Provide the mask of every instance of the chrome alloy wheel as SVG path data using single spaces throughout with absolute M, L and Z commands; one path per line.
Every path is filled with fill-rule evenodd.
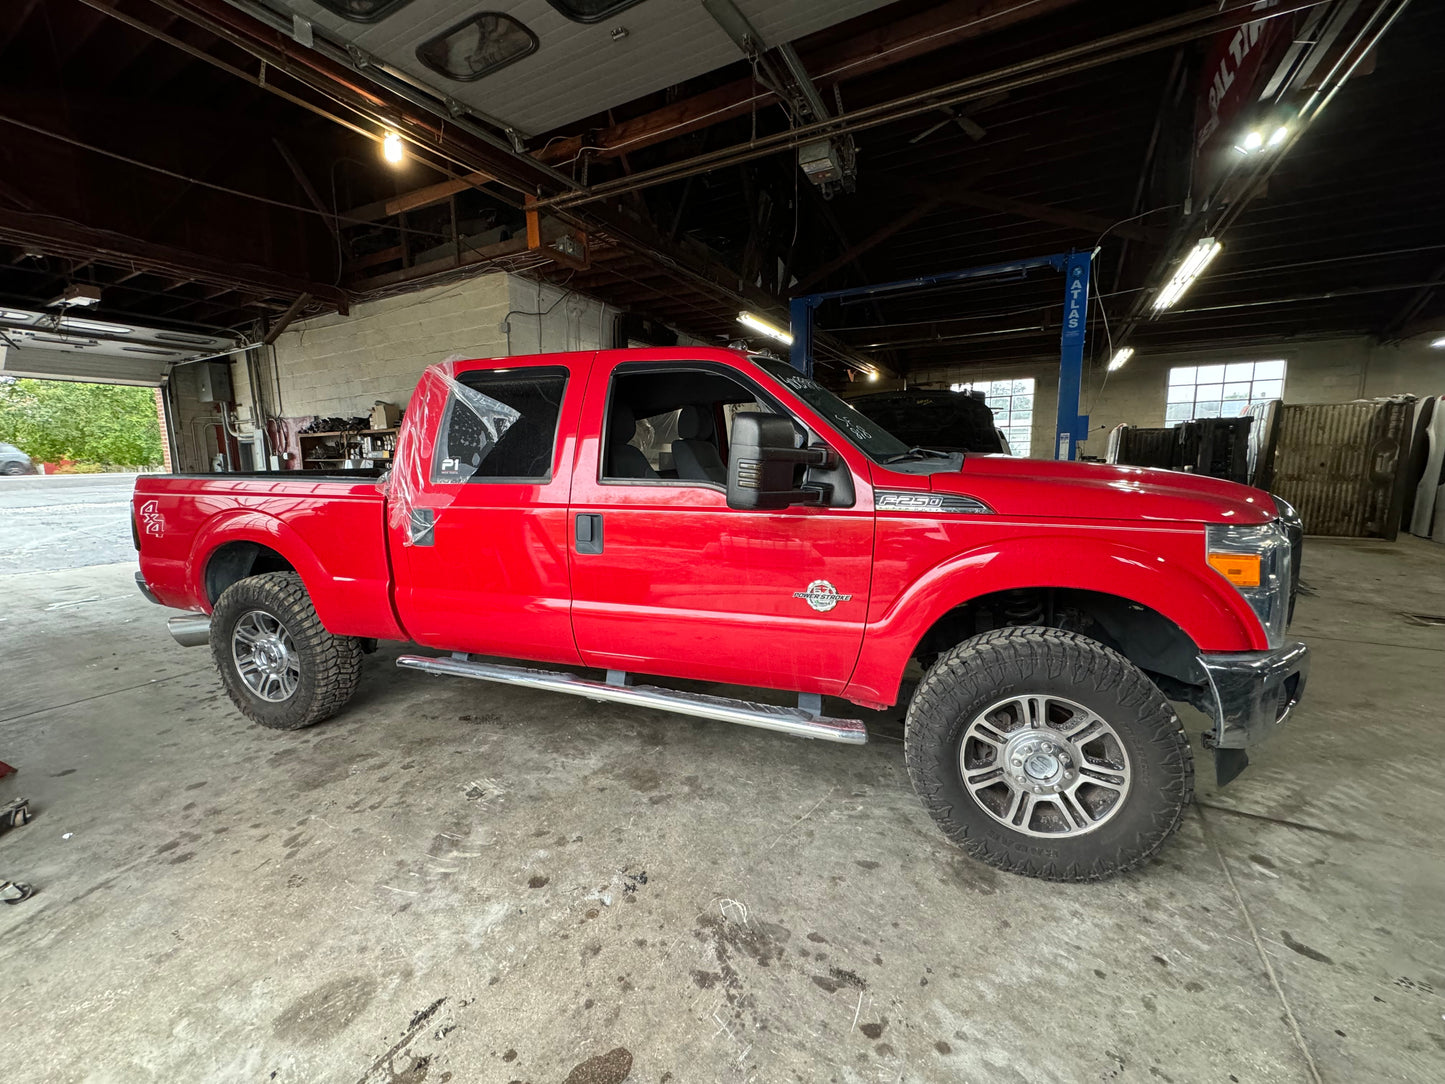
M 300 683 L 301 665 L 289 632 L 277 618 L 261 610 L 245 612 L 237 621 L 232 632 L 232 654 L 238 674 L 249 690 L 263 700 L 274 703 L 284 702 L 294 695 Z
M 1133 779 L 1129 760 L 1118 734 L 1102 717 L 1073 701 L 1050 695 L 1021 695 L 997 702 L 977 715 L 965 729 L 959 751 L 959 766 L 966 791 L 989 816 L 1013 830 L 1031 836 L 1059 838 L 1082 835 L 1104 824 L 1123 806 Z

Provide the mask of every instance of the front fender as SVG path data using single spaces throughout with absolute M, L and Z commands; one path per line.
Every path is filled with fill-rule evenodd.
M 995 540 L 947 559 L 918 577 L 894 599 L 871 610 L 857 667 L 843 695 L 863 701 L 890 704 L 896 701 L 904 669 L 923 635 L 946 613 L 970 601 L 996 592 L 1027 588 L 1073 588 L 1111 595 L 1150 608 L 1178 626 L 1200 651 L 1242 651 L 1268 648 L 1267 639 L 1246 602 L 1224 579 L 1202 565 L 1197 532 L 1188 532 L 1178 543 L 1148 550 L 1113 540 L 1029 536 Z M 1201 565 L 1197 573 L 1186 562 L 1190 555 Z M 1166 532 L 1150 532 L 1151 541 L 1162 541 Z
M 405 639 L 392 609 L 388 579 L 383 571 L 380 577 L 352 574 L 355 570 L 330 567 L 296 529 L 276 516 L 252 509 L 241 509 L 217 513 L 205 522 L 196 534 L 186 568 L 186 578 L 195 599 L 207 613 L 213 608 L 204 583 L 208 564 L 220 546 L 236 542 L 252 542 L 272 549 L 289 563 L 300 576 L 324 627 L 333 634 L 391 639 Z

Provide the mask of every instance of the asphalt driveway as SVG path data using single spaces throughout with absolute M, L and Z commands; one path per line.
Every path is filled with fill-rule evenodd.
M 129 561 L 135 558 L 127 511 L 136 475 L 132 474 L 72 475 L 0 477 L 0 575 L 24 572 L 52 571 Z

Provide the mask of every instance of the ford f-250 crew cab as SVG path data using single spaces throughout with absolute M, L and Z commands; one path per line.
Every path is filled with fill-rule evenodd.
M 1285 639 L 1301 545 L 1298 519 L 1283 501 L 1242 485 L 1166 471 L 933 452 L 907 446 L 783 361 L 724 349 L 648 349 L 452 362 L 426 369 L 407 408 L 390 469 L 383 477 L 301 474 L 139 477 L 133 502 L 142 591 L 159 603 L 195 613 L 171 619 L 178 641 L 209 644 L 229 694 L 244 715 L 274 729 L 307 727 L 341 710 L 355 690 L 363 655 L 379 640 L 413 641 L 442 655 L 401 655 L 400 666 L 618 701 L 850 743 L 867 740 L 863 722 L 823 715 L 823 695 L 875 709 L 896 703 L 912 659 L 925 670 L 907 709 L 905 755 L 913 784 L 943 832 L 972 855 L 1003 869 L 1059 880 L 1092 880 L 1139 865 L 1173 833 L 1193 793 L 1193 753 L 1170 700 L 1194 703 L 1214 721 L 1204 738 L 1222 782 L 1242 770 L 1248 749 L 1283 724 L 1304 690 L 1307 648 Z M 797 708 L 638 685 L 637 674 L 796 692 Z

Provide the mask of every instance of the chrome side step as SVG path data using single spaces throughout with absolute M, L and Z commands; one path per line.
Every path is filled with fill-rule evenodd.
M 607 683 L 565 673 L 472 661 L 464 656 L 432 657 L 406 655 L 397 658 L 397 665 L 436 675 L 450 675 L 585 697 L 593 700 L 614 702 L 783 732 L 790 735 L 851 744 L 865 744 L 868 738 L 863 721 L 822 717 L 804 709 L 777 706 L 708 695 L 625 684 L 624 674 L 610 671 Z

